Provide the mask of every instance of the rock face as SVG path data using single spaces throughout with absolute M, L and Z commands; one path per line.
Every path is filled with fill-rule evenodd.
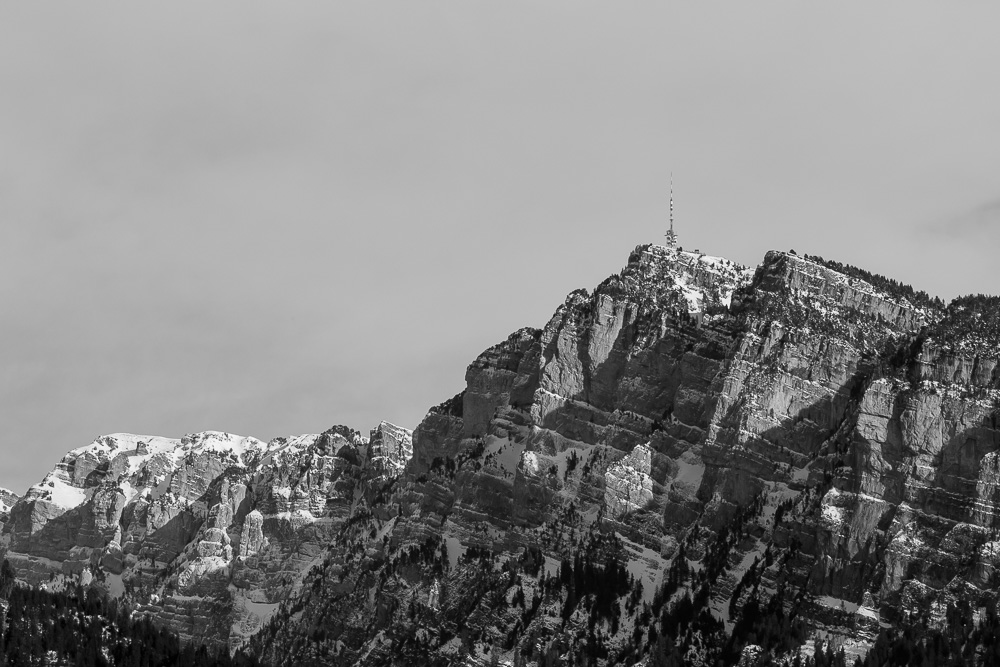
M 0 548 L 6 547 L 7 541 L 5 539 L 7 532 L 3 529 L 9 521 L 10 514 L 10 510 L 16 503 L 19 497 L 13 492 L 4 488 L 0 488 Z
M 591 292 L 573 292 L 543 329 L 522 329 L 481 355 L 468 367 L 466 391 L 432 410 L 414 432 L 412 458 L 389 499 L 397 515 L 376 521 L 377 541 L 358 536 L 365 556 L 323 564 L 307 581 L 308 591 L 253 643 L 261 654 L 283 664 L 390 664 L 401 655 L 412 663 L 544 661 L 549 654 L 606 664 L 637 661 L 663 647 L 648 634 L 659 612 L 689 593 L 729 632 L 744 621 L 743 607 L 763 608 L 773 600 L 852 656 L 862 653 L 883 622 L 896 622 L 908 614 L 942 614 L 947 602 L 960 597 L 979 607 L 996 604 L 998 458 L 996 347 L 935 340 L 935 325 L 947 317 L 942 305 L 884 280 L 880 282 L 790 253 L 769 253 L 754 272 L 717 258 L 656 247 L 639 247 L 623 270 Z M 594 594 L 552 579 L 580 557 L 609 572 L 624 562 L 632 584 L 622 595 L 621 621 L 600 615 Z M 748 664 L 762 650 L 754 646 L 742 655 Z
M 107 435 L 66 455 L 56 468 L 12 507 L 6 528 L 8 545 L 6 556 L 20 577 L 33 584 L 57 586 L 68 580 L 88 581 L 129 602 L 190 641 L 236 647 L 266 622 L 280 603 L 299 590 L 307 570 L 322 560 L 330 542 L 346 521 L 367 511 L 367 499 L 385 490 L 405 464 L 411 452 L 410 431 L 383 422 L 368 439 L 343 426 L 321 434 L 276 439 L 268 443 L 225 433 L 205 432 L 174 439 L 126 434 Z
M 7 514 L 12 506 L 17 502 L 18 496 L 13 492 L 4 488 L 0 488 L 0 514 Z
M 611 664 L 635 664 L 681 651 L 690 663 L 754 664 L 779 648 L 727 641 L 769 614 L 796 618 L 796 645 L 779 647 L 787 656 L 835 645 L 851 657 L 863 653 L 881 627 L 919 618 L 940 624 L 950 603 L 961 600 L 977 610 L 996 609 L 1000 562 L 1000 369 L 1000 300 L 957 300 L 950 307 L 879 276 L 817 259 L 772 251 L 754 272 L 720 258 L 641 245 L 622 271 L 593 290 L 572 292 L 542 329 L 521 329 L 480 355 L 467 369 L 465 391 L 432 409 L 412 433 L 384 424 L 366 441 L 346 430 L 265 444 L 246 440 L 230 454 L 216 433 L 177 444 L 121 436 L 72 453 L 11 511 L 9 559 L 31 581 L 87 569 L 111 589 L 121 586 L 157 618 L 193 638 L 242 642 L 275 664 Z

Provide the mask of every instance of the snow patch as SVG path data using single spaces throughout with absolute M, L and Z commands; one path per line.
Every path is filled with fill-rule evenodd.
M 644 602 L 651 603 L 657 589 L 661 583 L 663 570 L 666 564 L 659 552 L 633 542 L 623 535 L 616 532 L 617 538 L 621 541 L 628 556 L 626 570 L 642 585 L 642 597 Z
M 834 487 L 827 492 L 821 503 L 822 518 L 833 525 L 842 525 L 845 521 L 845 510 L 833 504 L 841 500 L 842 494 Z
M 114 599 L 120 598 L 125 592 L 125 587 L 121 574 L 105 574 L 105 583 L 109 596 Z
M 53 504 L 65 510 L 73 509 L 85 503 L 92 492 L 72 485 L 63 480 L 60 476 L 53 472 L 48 474 L 41 483 L 33 487 L 32 490 L 37 490 L 38 494 Z
M 561 561 L 555 559 L 547 555 L 544 555 L 545 561 L 544 566 L 544 570 L 547 577 L 558 576 L 561 565 Z
M 792 474 L 791 479 L 796 482 L 802 483 L 807 482 L 810 470 L 811 462 L 805 466 L 801 468 L 796 468 Z
M 466 551 L 466 549 L 458 538 L 451 535 L 446 535 L 444 539 L 447 550 L 447 554 L 449 559 L 449 569 L 453 571 L 455 570 L 459 561 Z
M 535 475 L 539 474 L 539 462 L 537 453 L 532 451 L 524 451 L 521 456 L 521 465 L 524 470 L 529 473 Z
M 816 597 L 816 602 L 822 606 L 830 608 L 839 609 L 851 613 L 855 613 L 859 610 L 859 605 L 855 603 L 839 598 L 826 595 Z
M 690 494 L 694 494 L 700 486 L 705 472 L 705 464 L 693 453 L 689 450 L 676 460 L 678 471 L 671 483 L 676 487 Z
M 298 509 L 294 511 L 284 511 L 267 515 L 280 520 L 288 521 L 294 525 L 303 525 L 316 522 L 317 518 L 308 510 L 304 509 Z
M 524 443 L 515 443 L 507 438 L 492 436 L 486 439 L 486 446 L 484 452 L 484 459 L 490 459 L 490 463 L 496 466 L 505 476 L 513 477 L 515 473 L 525 447 Z

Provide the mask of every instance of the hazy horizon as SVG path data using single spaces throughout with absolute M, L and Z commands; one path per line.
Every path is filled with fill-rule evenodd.
M 295 4 L 181 2 L 155 8 L 102 2 L 85 6 L 15 5 L 0 10 L 0 292 L 2 317 L 0 484 L 22 494 L 70 450 L 113 431 L 169 436 L 214 429 L 266 439 L 345 424 L 365 432 L 383 419 L 413 429 L 428 408 L 464 389 L 464 369 L 480 352 L 522 326 L 542 327 L 570 290 L 595 286 L 622 267 L 636 244 L 662 242 L 672 172 L 680 245 L 755 266 L 769 249 L 790 250 L 857 265 L 948 300 L 962 293 L 1000 293 L 1000 95 L 993 82 L 1000 44 L 993 34 L 1000 7 L 900 2 L 823 7 L 768 1 L 745 5 L 604 5 L 586 2 Z

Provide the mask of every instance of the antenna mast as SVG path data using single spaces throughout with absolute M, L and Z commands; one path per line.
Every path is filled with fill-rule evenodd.
M 669 218 L 669 229 L 665 235 L 666 241 L 666 247 L 673 249 L 676 247 L 677 237 L 674 231 L 674 212 L 673 189 L 673 182 L 672 173 L 671 171 L 670 182 Z

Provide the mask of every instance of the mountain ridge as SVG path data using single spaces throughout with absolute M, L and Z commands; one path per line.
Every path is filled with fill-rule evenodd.
M 85 572 L 188 640 L 248 647 L 274 664 L 390 664 L 400 656 L 425 664 L 547 661 L 553 655 L 605 664 L 659 663 L 683 647 L 692 664 L 741 655 L 737 638 L 759 608 L 797 618 L 805 634 L 795 652 L 811 656 L 833 641 L 850 657 L 865 655 L 887 623 L 899 628 L 909 614 L 939 615 L 956 600 L 994 607 L 995 554 L 989 532 L 998 524 L 997 409 L 1000 392 L 994 325 L 999 310 L 988 296 L 942 303 L 884 279 L 877 288 L 860 271 L 839 272 L 825 260 L 772 251 L 754 271 L 723 259 L 656 246 L 638 246 L 623 269 L 593 289 L 573 291 L 542 329 L 519 329 L 468 365 L 465 391 L 432 409 L 413 432 L 382 423 L 367 442 L 355 430 L 336 428 L 293 447 L 245 439 L 235 457 L 218 434 L 191 439 L 185 461 L 150 473 L 180 501 L 148 503 L 129 495 L 138 467 L 84 462 L 42 481 L 92 480 L 84 544 L 62 544 L 64 559 L 46 557 L 44 488 L 19 500 L 3 529 L 17 574 L 39 581 L 54 570 L 81 579 Z M 194 626 L 220 612 L 231 622 Z M 761 646 L 761 656 L 779 649 L 791 660 L 791 647 Z M 114 582 L 130 567 L 130 590 Z M 596 572 L 608 574 L 611 589 L 597 583 Z

